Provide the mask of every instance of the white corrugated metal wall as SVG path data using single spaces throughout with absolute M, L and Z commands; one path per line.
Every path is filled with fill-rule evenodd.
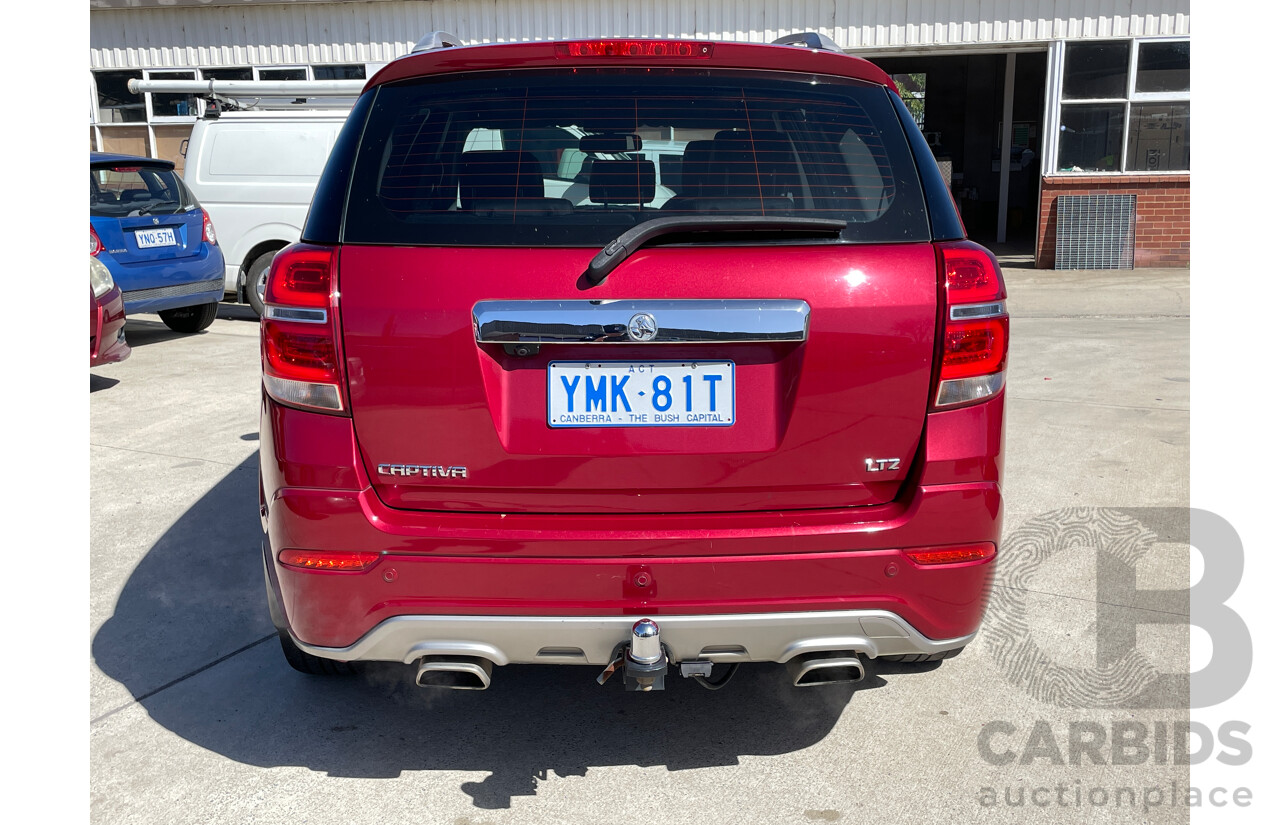
M 611 0 L 388 0 L 384 2 L 309 3 L 90 10 L 90 67 L 97 69 L 329 63 L 384 62 L 406 53 L 417 39 L 431 30 L 451 31 L 469 43 L 602 36 L 662 36 L 767 41 L 793 31 L 821 31 L 849 50 L 999 45 L 1084 37 L 1145 37 L 1189 34 L 1189 0 L 657 0 L 639 3 Z

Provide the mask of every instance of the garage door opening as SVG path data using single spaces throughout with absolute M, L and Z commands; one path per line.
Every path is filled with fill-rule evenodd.
M 865 56 L 893 77 L 931 147 L 957 202 L 970 237 L 1010 255 L 1033 255 L 1037 233 L 1041 160 L 1044 142 L 1044 101 L 1047 59 L 1045 51 L 995 54 L 957 54 L 941 56 Z M 1007 146 L 1007 168 L 1002 169 L 1001 146 Z

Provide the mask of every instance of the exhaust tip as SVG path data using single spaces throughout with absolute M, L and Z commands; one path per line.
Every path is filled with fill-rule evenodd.
M 798 656 L 787 662 L 787 668 L 794 686 L 799 687 L 854 683 L 862 681 L 866 675 L 866 668 L 859 654 L 853 651 L 807 653 Z
M 419 687 L 467 690 L 485 690 L 491 685 L 492 661 L 478 657 L 425 657 L 420 661 L 415 681 Z

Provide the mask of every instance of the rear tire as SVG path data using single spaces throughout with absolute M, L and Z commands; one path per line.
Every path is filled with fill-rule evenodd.
M 266 278 L 269 272 L 271 263 L 277 251 L 273 250 L 261 255 L 254 260 L 247 273 L 244 287 L 246 299 L 260 318 L 264 312 L 264 302 L 262 296 L 262 291 L 265 287 Z
M 893 662 L 907 664 L 921 664 L 940 661 L 955 657 L 965 648 L 963 646 L 949 650 L 931 654 L 924 653 L 888 655 L 878 657 L 878 661 Z
M 282 650 L 287 663 L 295 670 L 308 675 L 323 676 L 349 676 L 355 674 L 357 668 L 351 663 L 338 661 L 316 656 L 300 649 L 292 640 L 288 633 L 283 631 L 278 631 Z
M 192 333 L 201 331 L 210 326 L 217 315 L 218 302 L 211 303 L 160 311 L 159 316 L 166 326 L 177 332 L 184 333 Z

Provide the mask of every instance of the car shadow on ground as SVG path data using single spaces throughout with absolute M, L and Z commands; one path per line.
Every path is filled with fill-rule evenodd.
M 669 770 L 734 765 L 744 756 L 785 754 L 815 745 L 830 732 L 846 707 L 856 708 L 860 691 L 886 684 L 873 674 L 856 690 L 847 685 L 794 689 L 780 665 L 745 665 L 724 689 L 713 692 L 672 674 L 666 692 L 626 693 L 618 678 L 602 688 L 594 681 L 599 669 L 586 667 L 508 666 L 495 669 L 492 688 L 485 691 L 428 690 L 415 687 L 409 666 L 372 664 L 352 678 L 309 677 L 291 671 L 280 654 L 264 601 L 254 455 L 231 472 L 192 507 L 155 543 L 124 584 L 113 614 L 94 636 L 92 649 L 97 668 L 126 687 L 155 722 L 192 743 L 239 762 L 263 767 L 302 766 L 342 777 L 393 778 L 407 771 L 487 772 L 490 776 L 458 786 L 480 808 L 507 808 L 514 796 L 536 794 L 538 782 L 550 775 L 580 776 L 597 766 L 664 766 Z M 100 722 L 128 705 L 96 711 Z
M 155 316 L 147 316 L 130 316 L 126 318 L 125 334 L 126 340 L 131 348 L 136 348 L 195 335 L 199 335 L 204 333 L 181 333 L 171 330 Z
M 120 382 L 119 379 L 106 377 L 92 373 L 90 373 L 90 393 L 111 388 Z

